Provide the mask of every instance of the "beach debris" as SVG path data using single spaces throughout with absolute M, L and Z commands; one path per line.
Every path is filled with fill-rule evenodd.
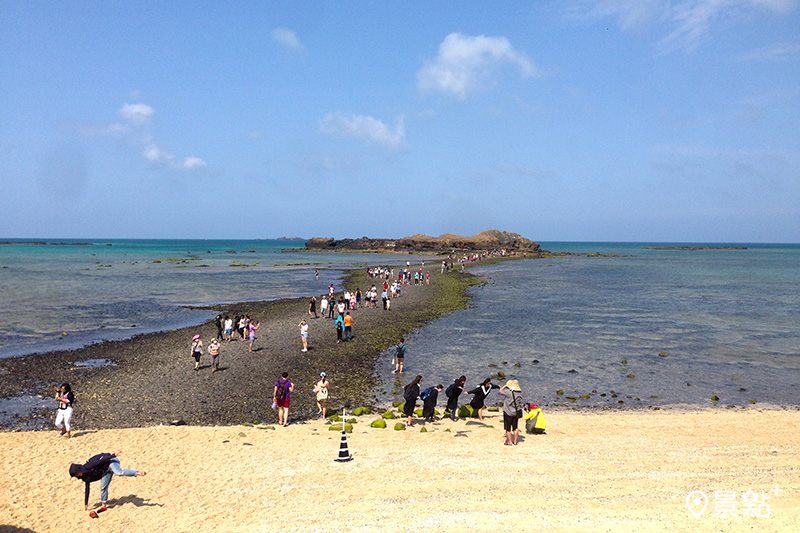
M 246 442 L 242 444 L 244 445 L 242 446 L 253 446 L 253 444 L 251 443 Z
M 397 431 L 403 431 L 406 429 L 406 425 L 405 424 L 401 422 L 397 422 L 394 427 L 394 430 Z
M 719 397 L 715 394 L 711 396 L 711 400 L 715 402 L 719 401 Z
M 173 420 L 169 422 L 169 425 L 178 426 L 180 426 L 187 425 L 185 421 L 182 419 L 176 419 L 178 420 Z
M 378 419 L 373 421 L 370 425 L 370 427 L 375 428 L 385 429 L 387 426 L 386 421 L 383 419 Z

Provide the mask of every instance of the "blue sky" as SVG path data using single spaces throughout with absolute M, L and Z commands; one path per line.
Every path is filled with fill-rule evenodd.
M 491 228 L 516 232 L 535 240 L 800 242 L 800 7 L 797 0 L 623 0 L 559 2 L 24 2 L 0 1 L 0 237 L 81 238 L 267 238 L 283 236 L 400 237 L 416 233 L 469 235 Z

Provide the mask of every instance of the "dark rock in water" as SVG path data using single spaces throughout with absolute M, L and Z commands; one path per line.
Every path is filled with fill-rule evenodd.
M 539 360 L 535 359 L 533 361 L 534 364 L 539 364 Z
M 740 387 L 739 390 L 740 392 L 744 392 L 748 390 L 747 389 L 742 387 Z
M 187 424 L 184 420 L 180 419 L 176 420 L 174 420 L 169 422 L 170 425 L 176 426 L 180 426 L 187 425 Z
M 570 373 L 576 373 L 578 372 L 574 369 L 571 369 L 567 372 Z
M 400 239 L 364 238 L 354 239 L 313 238 L 306 241 L 305 248 L 309 250 L 384 250 L 400 252 L 432 252 L 460 250 L 486 251 L 504 249 L 508 251 L 540 255 L 542 251 L 540 245 L 515 233 L 495 230 L 487 230 L 469 237 L 450 234 L 445 234 L 435 237 L 418 234 Z

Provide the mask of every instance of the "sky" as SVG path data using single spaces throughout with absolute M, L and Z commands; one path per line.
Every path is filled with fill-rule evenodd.
M 181 2 L 49 2 L 0 0 L 0 238 L 154 238 L 401 237 L 418 233 L 471 235 L 487 229 L 509 230 L 538 241 L 800 242 L 800 0 L 593 0 L 513 2 L 302 2 L 280 1 Z

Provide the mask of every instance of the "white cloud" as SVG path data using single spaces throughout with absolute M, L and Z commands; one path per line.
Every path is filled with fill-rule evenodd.
M 300 42 L 295 32 L 287 28 L 279 27 L 272 30 L 271 35 L 274 42 L 286 48 L 296 50 L 303 50 L 303 46 Z
M 395 149 L 406 144 L 405 122 L 403 117 L 399 117 L 393 129 L 381 121 L 371 116 L 348 114 L 338 112 L 326 114 L 319 122 L 319 129 L 324 134 L 336 137 L 351 137 L 358 138 L 370 144 L 376 144 Z
M 417 74 L 418 86 L 423 91 L 436 90 L 451 93 L 463 99 L 469 91 L 476 88 L 500 66 L 510 64 L 517 66 L 522 76 L 527 77 L 538 75 L 537 68 L 525 54 L 515 49 L 505 37 L 469 36 L 458 33 L 450 33 L 440 45 L 437 57 L 433 60 L 427 62 Z
M 187 157 L 181 161 L 178 157 L 160 147 L 158 143 L 153 140 L 152 125 L 155 115 L 155 109 L 145 103 L 137 103 L 131 104 L 125 103 L 118 111 L 121 122 L 110 123 L 99 127 L 84 128 L 83 133 L 87 135 L 116 136 L 125 136 L 131 144 L 140 148 L 142 156 L 150 162 L 160 164 L 174 170 L 193 170 L 208 166 L 205 161 L 195 156 Z
M 620 29 L 627 30 L 644 26 L 654 21 L 664 23 L 669 29 L 667 35 L 660 40 L 659 45 L 664 53 L 681 49 L 686 50 L 694 49 L 711 31 L 714 26 L 726 22 L 746 19 L 755 13 L 765 11 L 778 15 L 787 13 L 797 5 L 797 0 L 599 0 L 587 0 L 568 11 L 573 14 L 580 13 L 587 18 L 617 17 Z
M 149 123 L 156 112 L 152 107 L 142 103 L 131 104 L 125 103 L 118 113 L 121 118 L 134 124 L 135 125 L 143 125 Z
M 742 56 L 742 60 L 747 61 L 779 62 L 791 59 L 800 54 L 800 43 L 793 43 L 787 42 L 785 43 L 779 43 L 754 50 Z

